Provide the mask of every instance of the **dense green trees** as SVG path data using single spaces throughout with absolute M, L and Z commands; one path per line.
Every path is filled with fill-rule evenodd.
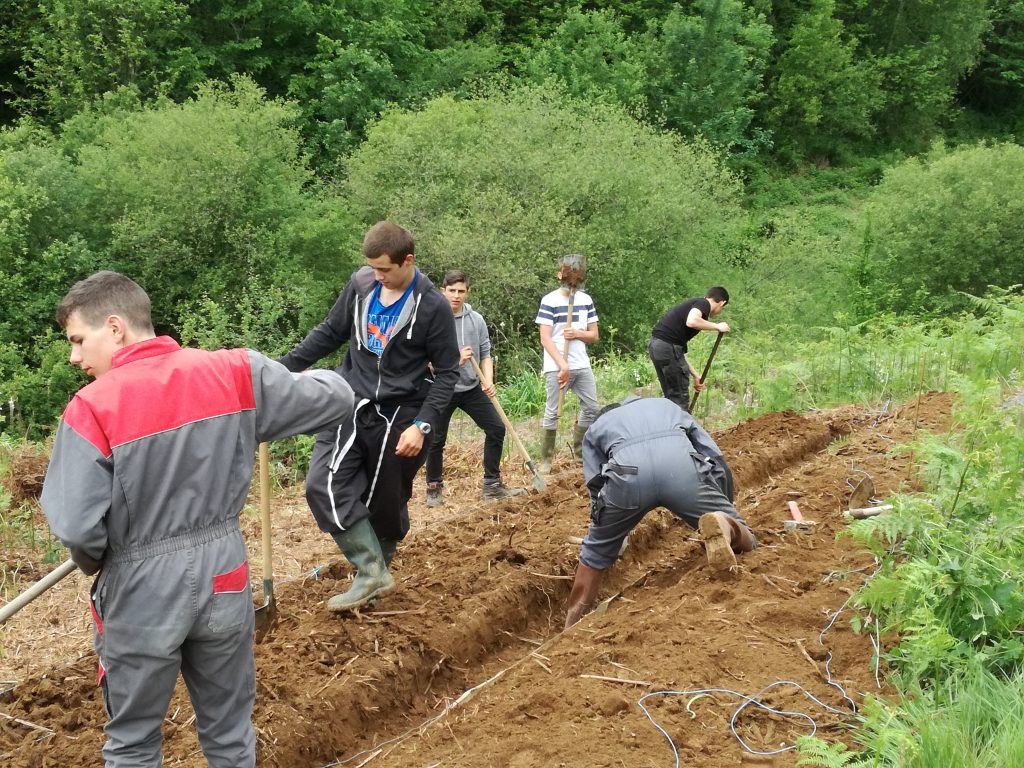
M 966 102 L 991 113 L 999 113 L 1008 109 L 1019 112 L 1024 105 L 1024 0 L 994 0 L 990 4 L 991 29 L 983 38 L 983 46 L 978 66 L 967 78 L 963 89 Z
M 83 112 L 67 123 L 60 138 L 27 129 L 7 134 L 0 152 L 0 333 L 0 382 L 23 403 L 23 411 L 46 424 L 70 390 L 40 385 L 52 338 L 54 305 L 70 284 L 100 267 L 121 270 L 140 281 L 152 295 L 155 320 L 161 330 L 213 346 L 257 343 L 270 352 L 287 347 L 320 309 L 357 261 L 360 227 L 337 198 L 317 192 L 300 152 L 296 107 L 270 100 L 250 81 L 238 78 L 232 85 L 203 85 L 196 98 L 180 104 L 158 103 L 144 109 Z
M 922 149 L 937 132 L 940 122 L 949 112 L 960 80 L 977 62 L 983 35 L 988 27 L 988 2 L 981 0 L 842 0 L 842 14 L 849 28 L 870 54 L 869 60 L 881 75 L 884 104 L 875 119 L 882 134 L 913 150 Z
M 1024 0 L 667 0 L 519 3 L 508 0 L 309 0 L 138 0 L 0 0 L 0 391 L 21 393 L 29 420 L 44 424 L 78 379 L 64 369 L 50 313 L 68 283 L 101 266 L 127 270 L 151 289 L 158 321 L 188 343 L 286 346 L 321 314 L 358 259 L 359 236 L 372 220 L 392 215 L 411 227 L 422 245 L 421 263 L 435 274 L 449 266 L 467 267 L 477 280 L 474 294 L 509 337 L 534 354 L 532 315 L 537 297 L 552 283 L 553 259 L 569 250 L 587 253 L 607 337 L 635 345 L 664 306 L 711 283 L 727 283 L 748 298 L 731 309 L 736 319 L 765 325 L 782 318 L 824 323 L 831 313 L 943 308 L 961 291 L 1022 282 L 1015 224 L 1018 160 L 1013 144 L 943 150 L 890 172 L 865 213 L 858 204 L 892 158 L 916 151 L 955 124 L 1013 141 L 1024 84 Z M 964 108 L 985 111 L 984 121 L 958 120 Z
M 776 138 L 776 149 L 789 151 L 791 160 L 802 158 L 830 160 L 849 143 L 865 139 L 874 133 L 873 117 L 881 104 L 880 75 L 868 62 L 856 59 L 856 43 L 845 35 L 842 22 L 834 16 L 834 0 L 812 0 L 808 8 L 797 16 L 789 33 L 787 43 L 778 59 L 771 85 L 768 121 Z
M 925 158 L 909 160 L 889 171 L 871 199 L 870 215 L 872 246 L 862 279 L 876 305 L 904 312 L 940 312 L 966 304 L 958 292 L 982 295 L 990 285 L 1005 286 L 1024 284 L 1024 148 L 1018 145 L 1003 144 L 948 150 L 940 146 Z
M 668 127 L 686 136 L 701 135 L 721 146 L 750 151 L 763 148 L 768 138 L 763 130 L 752 126 L 755 105 L 762 99 L 764 75 L 774 34 L 762 15 L 739 0 L 701 0 L 690 14 L 676 6 L 647 40 L 647 47 L 652 59 L 646 89 L 650 112 Z
M 614 100 L 648 121 L 688 137 L 699 134 L 713 142 L 747 154 L 778 149 L 785 161 L 798 163 L 880 139 L 913 151 L 927 144 L 953 109 L 962 82 L 966 99 L 991 111 L 1013 108 L 1003 101 L 1018 95 L 1024 63 L 1022 0 L 687 0 L 683 2 L 599 0 L 585 6 L 560 0 L 531 5 L 500 0 L 464 0 L 440 5 L 422 0 L 324 0 L 296 3 L 279 0 L 143 0 L 127 4 L 103 0 L 6 0 L 8 20 L 0 20 L 0 86 L 19 99 L 20 108 L 54 126 L 114 89 L 129 87 L 144 103 L 163 95 L 182 102 L 205 80 L 247 74 L 273 97 L 293 97 L 301 106 L 300 132 L 318 168 L 329 169 L 361 140 L 365 125 L 392 103 L 412 108 L 442 91 L 465 95 L 481 80 L 512 75 L 537 83 L 555 78 L 573 95 Z
M 377 124 L 349 163 L 346 191 L 357 212 L 367 221 L 389 216 L 407 224 L 419 237 L 419 264 L 438 276 L 447 268 L 463 268 L 472 276 L 474 299 L 507 336 L 528 338 L 535 350 L 534 316 L 538 298 L 555 284 L 556 257 L 577 251 L 589 257 L 588 286 L 597 298 L 606 340 L 615 328 L 618 340 L 631 344 L 643 343 L 658 315 L 680 296 L 699 292 L 723 277 L 725 257 L 734 241 L 739 215 L 737 182 L 705 145 L 684 143 L 639 125 L 618 109 L 569 100 L 551 89 L 521 89 L 472 101 L 437 98 L 418 112 L 394 111 Z
M 25 58 L 29 84 L 36 93 L 32 101 L 52 122 L 67 119 L 84 108 L 96 97 L 120 87 L 131 88 L 146 99 L 170 92 L 179 97 L 201 76 L 197 61 L 182 39 L 182 29 L 187 20 L 186 6 L 176 0 L 139 0 L 130 4 L 112 0 L 41 0 L 38 21 L 29 33 L 30 45 Z
M 521 66 L 524 77 L 536 83 L 554 79 L 571 95 L 580 98 L 601 98 L 633 108 L 641 104 L 646 65 L 642 47 L 626 36 L 620 16 L 611 11 L 585 11 L 572 10 L 550 36 L 525 53 Z

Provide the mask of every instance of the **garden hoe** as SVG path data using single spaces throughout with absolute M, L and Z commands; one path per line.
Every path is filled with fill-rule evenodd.
M 264 575 L 263 582 L 264 604 L 255 609 L 255 626 L 258 639 L 262 639 L 272 627 L 277 617 L 277 610 L 273 587 L 272 545 L 271 535 L 270 496 L 269 447 L 265 442 L 259 445 L 259 478 L 263 569 Z
M 706 380 L 713 360 L 723 336 L 723 332 L 719 331 L 716 339 L 702 374 L 701 379 L 702 384 L 706 384 Z M 691 415 L 699 394 L 699 390 L 696 390 L 689 404 L 689 411 Z
M 75 563 L 69 559 L 53 571 L 20 594 L 0 609 L 0 625 L 47 590 L 51 588 L 76 569 Z
M 529 455 L 496 396 L 488 396 L 511 436 L 516 447 L 524 458 L 525 462 L 533 477 L 532 484 L 534 489 L 541 493 L 545 490 L 546 485 Z M 474 370 L 482 383 L 484 377 L 482 372 L 474 357 L 470 357 Z
M 893 508 L 891 504 L 878 505 L 876 501 L 874 506 L 870 506 L 875 491 L 871 477 L 867 475 L 855 486 L 851 494 L 845 516 L 857 519 L 864 519 L 876 516 Z
M 573 327 L 574 301 L 576 290 L 584 285 L 585 277 L 585 256 L 578 254 L 571 254 L 561 257 L 559 273 L 562 287 L 568 290 L 569 294 L 567 310 L 566 328 Z M 561 387 L 559 393 L 557 412 L 557 417 L 560 421 L 563 408 L 565 392 L 567 387 Z M 562 356 L 567 362 L 570 340 L 566 338 L 563 345 Z

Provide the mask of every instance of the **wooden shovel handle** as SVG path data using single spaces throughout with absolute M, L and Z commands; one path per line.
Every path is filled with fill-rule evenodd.
M 531 462 L 531 459 L 503 408 L 498 400 L 496 395 L 488 395 L 498 414 L 504 424 L 516 447 L 527 462 Z M 482 382 L 484 378 L 483 372 L 474 357 L 470 356 L 470 360 L 478 378 Z
M 272 542 L 271 536 L 270 489 L 269 454 L 269 444 L 265 442 L 259 444 L 259 472 L 261 527 L 264 582 L 273 582 Z
M 567 321 L 566 328 L 573 327 L 574 301 L 575 289 L 570 291 L 567 309 Z M 560 419 L 563 409 L 565 393 L 567 387 L 560 387 L 556 418 Z M 563 358 L 568 365 L 568 356 L 570 340 L 566 338 L 563 345 Z
M 705 385 L 707 376 L 716 353 L 723 336 L 723 332 L 719 331 L 711 352 L 707 361 L 701 377 L 701 383 Z M 699 395 L 699 391 L 695 391 L 689 405 L 689 411 L 692 412 Z
M 41 579 L 9 602 L 0 609 L 0 625 L 12 616 L 46 591 L 51 588 L 76 569 L 75 563 L 69 559 L 49 574 Z

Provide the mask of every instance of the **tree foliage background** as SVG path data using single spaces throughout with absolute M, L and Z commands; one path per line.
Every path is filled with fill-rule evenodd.
M 4 417 L 0 428 L 43 433 L 81 378 L 65 364 L 51 309 L 71 282 L 101 267 L 126 270 L 149 289 L 160 328 L 193 345 L 253 344 L 272 352 L 284 350 L 320 317 L 357 263 L 360 234 L 379 217 L 394 216 L 418 236 L 420 264 L 435 276 L 453 266 L 471 271 L 476 300 L 522 367 L 537 361 L 533 315 L 538 297 L 553 284 L 555 257 L 573 251 L 584 252 L 605 331 L 601 351 L 639 350 L 653 320 L 674 302 L 723 283 L 737 296 L 729 310 L 734 326 L 806 335 L 843 317 L 866 319 L 881 310 L 947 312 L 967 293 L 1022 283 L 1017 151 L 1024 91 L 1024 5 L 1021 0 L 622 0 L 518 2 L 511 0 L 303 0 L 214 0 L 200 3 L 183 0 L 0 0 L 0 400 L 17 397 L 19 418 Z

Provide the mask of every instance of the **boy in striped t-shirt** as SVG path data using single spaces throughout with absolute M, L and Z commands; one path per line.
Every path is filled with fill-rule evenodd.
M 544 371 L 546 382 L 546 402 L 543 419 L 543 440 L 539 471 L 549 472 L 555 445 L 558 419 L 559 391 L 564 390 L 575 392 L 580 402 L 580 413 L 574 429 L 573 448 L 575 456 L 579 458 L 583 436 L 589 426 L 597 417 L 599 409 L 595 380 L 585 345 L 595 343 L 599 337 L 597 312 L 591 297 L 578 287 L 575 291 L 565 279 L 568 269 L 567 260 L 579 263 L 579 256 L 567 256 L 560 259 L 559 274 L 560 287 L 542 297 L 535 321 L 539 328 L 540 338 L 544 353 Z M 567 317 L 571 298 L 572 318 Z

